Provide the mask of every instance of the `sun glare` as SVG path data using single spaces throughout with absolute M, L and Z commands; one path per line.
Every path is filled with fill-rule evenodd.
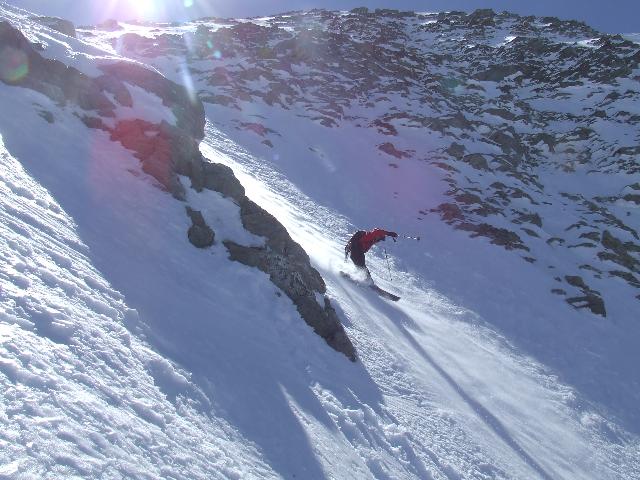
M 139 16 L 143 17 L 143 18 L 148 16 L 154 14 L 154 7 L 159 6 L 160 0 L 134 0 L 129 3 Z
M 152 21 L 165 21 L 185 20 L 193 11 L 197 9 L 196 4 L 200 5 L 204 4 L 208 6 L 208 2 L 204 0 L 194 1 L 196 0 L 105 0 L 102 2 L 94 2 L 95 6 L 93 7 L 100 16 L 104 19 L 113 18 L 123 21 L 131 20 Z
M 162 14 L 163 7 L 165 0 L 110 0 L 102 7 L 103 13 L 110 18 L 117 18 L 123 20 L 151 20 Z

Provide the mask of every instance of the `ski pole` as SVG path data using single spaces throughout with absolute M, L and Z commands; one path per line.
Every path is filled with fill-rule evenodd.
M 420 241 L 421 237 L 419 236 L 414 236 L 402 235 L 402 238 L 409 239 L 413 240 Z
M 386 248 L 384 248 L 384 252 L 387 264 L 389 276 L 390 281 L 392 281 L 392 276 L 391 274 L 389 261 L 388 256 L 386 250 Z

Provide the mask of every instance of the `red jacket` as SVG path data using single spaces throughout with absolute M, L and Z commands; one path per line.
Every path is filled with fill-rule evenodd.
M 374 244 L 382 240 L 387 236 L 397 237 L 396 233 L 377 228 L 373 230 L 366 232 L 360 236 L 360 238 L 356 240 L 358 246 L 363 252 L 367 252 Z

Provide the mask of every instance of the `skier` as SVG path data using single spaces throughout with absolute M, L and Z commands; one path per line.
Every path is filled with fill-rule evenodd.
M 365 253 L 376 243 L 385 240 L 387 236 L 393 237 L 394 243 L 399 235 L 395 232 L 389 231 L 377 228 L 367 232 L 360 230 L 355 233 L 346 244 L 345 249 L 345 262 L 349 256 L 355 265 L 359 268 L 365 271 L 368 279 L 371 280 L 371 275 L 365 264 Z

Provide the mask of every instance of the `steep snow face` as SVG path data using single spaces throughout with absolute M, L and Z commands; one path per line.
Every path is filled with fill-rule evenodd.
M 413 453 L 427 468 L 413 473 L 419 478 L 484 478 L 571 478 L 612 477 L 632 478 L 638 471 L 637 453 L 640 446 L 635 429 L 635 404 L 637 397 L 634 365 L 637 326 L 626 323 L 624 333 L 593 320 L 585 325 L 585 315 L 569 310 L 558 316 L 558 304 L 531 303 L 531 298 L 545 298 L 544 272 L 525 271 L 518 277 L 509 277 L 509 285 L 501 285 L 495 280 L 519 269 L 520 261 L 489 244 L 474 245 L 477 241 L 454 231 L 438 231 L 437 219 L 430 222 L 433 234 L 426 239 L 428 244 L 409 252 L 427 257 L 431 271 L 423 277 L 401 270 L 403 246 L 390 247 L 399 255 L 389 262 L 379 251 L 367 263 L 381 286 L 402 296 L 400 303 L 389 304 L 364 288 L 343 279 L 339 271 L 353 269 L 342 262 L 342 238 L 352 229 L 349 219 L 335 210 L 318 205 L 287 179 L 272 161 L 252 155 L 210 123 L 202 148 L 208 157 L 232 166 L 252 197 L 279 217 L 312 256 L 349 323 L 348 331 L 358 347 L 360 359 L 383 394 L 383 403 L 407 434 Z M 327 392 L 319 391 L 336 424 L 353 428 L 354 414 L 342 411 Z M 470 309 L 441 295 L 454 282 L 456 289 L 451 296 L 474 307 Z M 504 301 L 497 302 L 489 287 L 478 292 L 477 283 L 489 284 Z M 328 442 L 311 426 L 308 430 L 325 449 Z M 353 445 L 361 449 L 359 435 L 347 436 Z M 362 426 L 376 423 L 365 411 Z M 542 364 L 526 353 L 527 348 L 548 364 Z M 596 363 L 588 359 L 596 351 L 603 352 Z M 620 423 L 611 412 L 621 412 L 625 421 Z M 497 327 L 512 334 L 506 337 L 497 332 Z M 610 376 L 626 379 L 621 384 Z
M 74 105 L 60 106 L 34 91 L 0 84 L 1 117 L 0 223 L 0 381 L 4 390 L 0 402 L 0 474 L 8 477 L 157 478 L 502 478 L 631 479 L 640 477 L 638 331 L 630 285 L 622 278 L 600 293 L 607 301 L 607 318 L 572 308 L 548 290 L 556 287 L 547 266 L 569 270 L 577 265 L 565 250 L 532 249 L 538 261 L 530 265 L 513 252 L 451 228 L 429 209 L 455 202 L 467 223 L 478 226 L 475 214 L 503 229 L 521 229 L 523 210 L 539 206 L 526 181 L 557 193 L 575 215 L 580 202 L 564 196 L 576 178 L 589 184 L 589 193 L 608 191 L 608 178 L 632 179 L 635 172 L 562 173 L 544 162 L 544 136 L 536 158 L 542 163 L 535 182 L 520 172 L 496 169 L 484 148 L 505 112 L 459 114 L 463 100 L 479 104 L 501 97 L 502 80 L 446 81 L 455 69 L 472 65 L 465 30 L 479 23 L 477 36 L 488 49 L 513 44 L 511 25 L 545 33 L 556 42 L 580 40 L 591 50 L 597 34 L 578 24 L 486 14 L 414 16 L 388 12 L 366 17 L 318 11 L 245 21 L 208 20 L 181 26 L 123 25 L 121 30 L 83 30 L 65 51 L 70 63 L 77 51 L 94 53 L 89 63 L 120 52 L 152 65 L 209 102 L 203 154 L 234 169 L 252 198 L 282 221 L 318 267 L 361 358 L 355 365 L 333 351 L 302 322 L 293 304 L 259 271 L 230 262 L 221 242 L 201 251 L 187 243 L 185 205 L 161 190 L 132 154 L 102 130 L 87 127 Z M 376 247 L 368 260 L 374 276 L 382 286 L 403 296 L 392 305 L 365 288 L 342 279 L 342 245 L 351 230 L 377 225 L 423 236 L 419 244 L 408 240 Z M 220 239 L 262 245 L 242 228 L 237 205 L 215 193 L 186 191 L 187 202 L 199 208 Z M 485 217 L 464 207 L 471 193 L 488 202 L 484 189 L 495 174 L 519 209 Z M 19 12 L 4 5 L 0 12 L 35 40 L 50 35 L 57 45 L 65 38 L 32 23 Z M 138 91 L 142 109 L 135 117 L 174 120 L 154 97 Z M 528 122 L 546 131 L 558 127 L 556 102 L 535 106 L 552 112 L 534 120 L 512 119 L 516 128 Z M 400 82 L 389 61 L 408 70 L 432 69 L 440 90 L 420 76 Z M 281 47 L 295 58 L 281 69 L 265 64 L 257 76 L 254 66 L 279 60 L 268 48 L 295 38 Z M 428 52 L 436 45 L 466 54 L 460 63 Z M 565 218 L 551 207 L 541 219 L 561 230 Z M 405 46 L 413 41 L 427 49 L 409 57 Z M 385 41 L 396 33 L 408 42 Z M 290 102 L 280 86 L 291 85 Z M 466 182 L 481 181 L 468 193 Z M 498 163 L 513 159 L 497 153 Z M 620 140 L 613 131 L 609 147 Z
M 204 478 L 276 477 L 270 468 L 261 461 L 259 453 L 226 422 L 212 413 L 215 408 L 192 380 L 192 376 L 149 348 L 142 332 L 147 330 L 138 313 L 95 267 L 95 251 L 80 238 L 77 224 L 53 197 L 25 169 L 0 140 L 0 381 L 2 392 L 0 404 L 0 474 L 4 478 L 100 478 Z M 99 208 L 79 204 L 85 199 L 68 192 L 78 204 L 69 205 L 73 211 L 86 210 L 89 215 L 101 216 Z M 6 97 L 7 87 L 0 87 L 3 107 L 12 107 Z M 78 176 L 68 175 L 65 180 L 77 186 Z M 56 160 L 43 154 L 35 162 Z M 54 177 L 57 167 L 50 165 L 45 167 Z M 99 177 L 113 186 L 114 178 Z M 111 204 L 113 214 L 126 214 L 118 211 Z M 132 158 L 129 167 L 138 169 Z M 156 194 L 156 200 L 162 205 L 162 197 Z M 37 121 L 30 127 L 37 129 Z
M 204 20 L 193 23 L 196 32 L 154 35 L 151 25 L 144 33 L 89 31 L 80 34 L 96 45 L 107 42 L 121 53 L 150 63 L 197 93 L 208 104 L 207 115 L 213 125 L 254 155 L 270 163 L 312 201 L 346 216 L 351 225 L 340 232 L 344 242 L 350 230 L 379 225 L 428 239 L 432 246 L 406 244 L 392 255 L 398 267 L 437 284 L 440 291 L 477 312 L 520 345 L 598 401 L 609 406 L 638 432 L 640 420 L 631 403 L 638 401 L 640 379 L 628 367 L 639 326 L 633 314 L 638 309 L 640 273 L 637 208 L 640 189 L 638 164 L 640 76 L 638 44 L 618 36 L 602 35 L 581 23 L 490 12 L 422 14 L 390 11 L 331 12 L 316 10 L 245 21 Z M 438 219 L 478 239 L 473 243 L 452 240 Z M 477 253 L 487 241 L 509 252 Z M 631 374 L 632 382 L 616 380 L 619 370 Z M 577 316 L 569 314 L 563 302 L 580 311 Z

